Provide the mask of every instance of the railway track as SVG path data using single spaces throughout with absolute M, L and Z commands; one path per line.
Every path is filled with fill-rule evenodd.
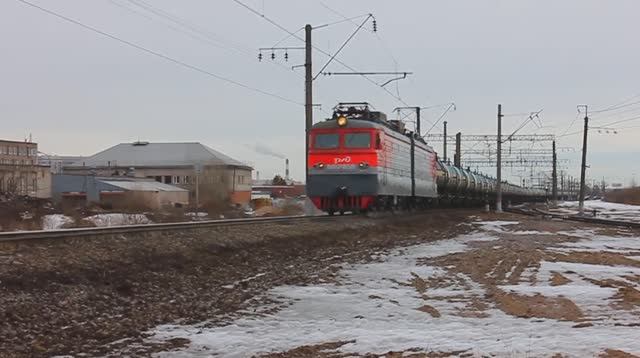
M 538 208 L 509 208 L 504 210 L 513 213 L 531 216 L 540 216 L 551 217 L 551 218 L 564 220 L 591 223 L 612 226 L 640 228 L 640 223 L 634 222 L 616 220 L 606 219 L 594 217 L 562 214 L 554 213 L 542 210 Z
M 166 232 L 209 228 L 216 227 L 261 224 L 312 221 L 339 220 L 341 216 L 283 216 L 279 217 L 253 218 L 211 220 L 206 221 L 188 222 L 147 224 L 115 226 L 106 227 L 76 228 L 53 230 L 6 232 L 0 233 L 0 242 L 11 242 L 32 240 L 57 239 L 76 237 L 83 237 L 106 236 L 119 234 L 134 233 Z

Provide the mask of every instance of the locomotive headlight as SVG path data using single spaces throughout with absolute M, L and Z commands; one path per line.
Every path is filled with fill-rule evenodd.
M 347 125 L 348 121 L 346 117 L 344 116 L 339 116 L 337 119 L 337 124 L 341 127 L 343 127 Z
M 369 167 L 368 163 L 364 162 L 360 162 L 359 164 L 359 168 L 361 169 L 365 169 L 365 168 Z
M 325 164 L 321 162 L 316 164 L 315 163 L 315 167 L 320 168 L 318 169 L 323 169 L 325 166 Z

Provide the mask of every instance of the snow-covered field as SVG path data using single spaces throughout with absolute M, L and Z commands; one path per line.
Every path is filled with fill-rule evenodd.
M 624 204 L 612 203 L 599 200 L 587 200 L 585 203 L 585 210 L 587 214 L 591 214 L 595 208 L 597 212 L 597 217 L 615 220 L 629 221 L 636 222 L 640 222 L 640 206 Z M 558 204 L 559 208 L 557 211 L 563 212 L 569 214 L 577 214 L 578 210 L 578 201 L 566 201 Z
M 389 351 L 414 352 L 454 352 L 468 356 L 549 357 L 559 353 L 579 357 L 595 356 L 607 349 L 617 349 L 630 353 L 640 353 L 640 307 L 621 293 L 633 295 L 640 287 L 640 238 L 624 235 L 606 236 L 583 230 L 558 233 L 509 230 L 516 222 L 475 222 L 476 231 L 452 239 L 402 248 L 389 253 L 379 253 L 371 263 L 348 265 L 341 270 L 339 282 L 305 286 L 283 286 L 272 289 L 268 295 L 278 303 L 273 306 L 261 306 L 256 311 L 246 312 L 231 324 L 223 327 L 205 328 L 201 326 L 164 325 L 155 328 L 149 341 L 164 341 L 174 338 L 185 338 L 191 341 L 186 349 L 156 354 L 160 357 L 245 357 L 273 352 L 284 352 L 298 347 L 337 342 L 336 353 L 383 354 Z M 476 272 L 462 273 L 466 255 L 524 250 L 503 280 L 495 278 L 504 260 L 500 259 L 490 273 L 478 277 Z M 570 300 L 567 307 L 576 307 L 573 318 L 560 313 L 563 318 L 536 314 L 533 307 L 516 315 L 517 309 L 505 308 L 510 302 L 491 298 L 512 296 L 549 304 L 548 311 L 558 311 L 553 300 Z M 521 243 L 536 238 L 545 244 L 554 237 L 559 240 L 543 250 L 538 247 L 521 249 Z M 589 254 L 616 255 L 614 261 L 589 259 L 582 263 L 578 258 Z M 539 259 L 517 274 L 518 262 L 537 255 Z M 559 283 L 553 280 L 558 274 L 565 279 Z

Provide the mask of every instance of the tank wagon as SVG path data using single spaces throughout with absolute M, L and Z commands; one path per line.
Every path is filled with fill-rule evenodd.
M 372 110 L 368 102 L 357 103 L 340 103 L 334 109 L 332 117 L 313 126 L 309 134 L 310 147 L 308 156 L 309 174 L 307 186 L 307 194 L 316 207 L 332 215 L 336 212 L 378 210 L 397 208 L 414 208 L 427 207 L 445 203 L 458 205 L 488 203 L 495 197 L 496 179 L 440 161 L 435 151 L 419 135 L 405 129 L 404 122 L 388 119 L 384 113 Z M 524 188 L 504 182 L 502 186 L 504 200 L 513 202 L 540 200 L 546 197 L 545 191 Z

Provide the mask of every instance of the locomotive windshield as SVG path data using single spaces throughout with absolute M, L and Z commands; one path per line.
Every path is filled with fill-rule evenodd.
M 344 140 L 346 148 L 369 148 L 371 144 L 371 137 L 370 133 L 347 133 Z
M 339 147 L 339 134 L 335 133 L 329 134 L 316 134 L 314 141 L 314 147 L 320 149 L 333 149 Z

